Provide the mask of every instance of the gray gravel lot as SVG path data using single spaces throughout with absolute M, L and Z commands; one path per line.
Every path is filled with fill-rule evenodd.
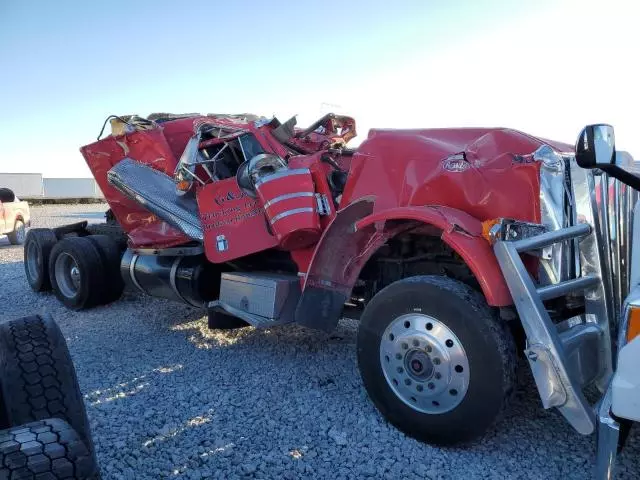
M 543 411 L 529 377 L 525 371 L 514 404 L 498 429 L 468 448 L 437 449 L 412 440 L 388 425 L 369 402 L 358 374 L 355 356 L 356 322 L 344 320 L 331 336 L 291 326 L 260 332 L 250 328 L 225 333 L 208 332 L 202 312 L 192 308 L 131 293 L 112 305 L 84 312 L 69 312 L 50 294 L 34 294 L 24 278 L 22 247 L 11 247 L 6 239 L 0 236 L 0 321 L 46 310 L 54 316 L 68 340 L 84 395 L 104 479 L 201 478 L 339 478 L 468 479 L 485 478 L 584 479 L 590 476 L 595 453 L 595 439 L 574 433 L 556 413 Z M 52 226 L 86 219 L 99 222 L 105 205 L 65 205 L 32 207 L 33 226 Z M 620 479 L 640 478 L 640 436 L 636 430 L 620 460 Z

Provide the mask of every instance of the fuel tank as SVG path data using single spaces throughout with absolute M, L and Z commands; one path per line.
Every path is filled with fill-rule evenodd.
M 122 257 L 120 268 L 125 284 L 148 295 L 185 303 L 197 307 L 203 307 L 208 302 L 218 298 L 220 285 L 220 270 L 206 260 L 203 254 L 184 256 L 146 254 L 142 255 L 129 248 Z

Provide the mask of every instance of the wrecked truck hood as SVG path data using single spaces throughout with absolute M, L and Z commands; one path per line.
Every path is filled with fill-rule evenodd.
M 350 176 L 342 199 L 348 203 L 367 196 L 376 197 L 374 211 L 407 206 L 443 205 L 464 211 L 481 221 L 501 217 L 510 218 L 539 223 L 541 219 L 540 198 L 540 162 L 534 161 L 531 154 L 544 144 L 560 152 L 571 152 L 574 148 L 567 144 L 540 139 L 512 129 L 496 128 L 458 128 L 454 129 L 412 129 L 402 130 L 372 129 L 353 157 Z

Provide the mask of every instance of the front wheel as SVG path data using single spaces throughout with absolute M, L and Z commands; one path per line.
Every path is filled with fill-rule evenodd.
M 515 386 L 516 351 L 513 339 L 505 324 L 496 317 L 481 295 L 466 285 L 446 277 L 420 276 L 397 281 L 378 293 L 367 306 L 361 318 L 357 343 L 359 368 L 368 394 L 378 409 L 389 421 L 406 434 L 419 440 L 440 445 L 463 443 L 474 439 L 486 432 L 502 413 Z

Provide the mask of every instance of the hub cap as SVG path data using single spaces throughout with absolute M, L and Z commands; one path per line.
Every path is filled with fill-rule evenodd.
M 65 297 L 70 298 L 74 297 L 78 292 L 81 282 L 81 276 L 80 271 L 74 258 L 69 253 L 62 253 L 56 258 L 54 268 L 56 281 L 61 292 Z
M 380 360 L 384 375 L 392 391 L 406 404 L 415 410 L 425 413 L 434 414 L 444 413 L 453 409 L 461 403 L 467 391 L 469 383 L 469 363 L 463 347 L 457 336 L 443 323 L 430 316 L 412 313 L 398 317 L 391 322 L 383 334 L 380 346 Z

